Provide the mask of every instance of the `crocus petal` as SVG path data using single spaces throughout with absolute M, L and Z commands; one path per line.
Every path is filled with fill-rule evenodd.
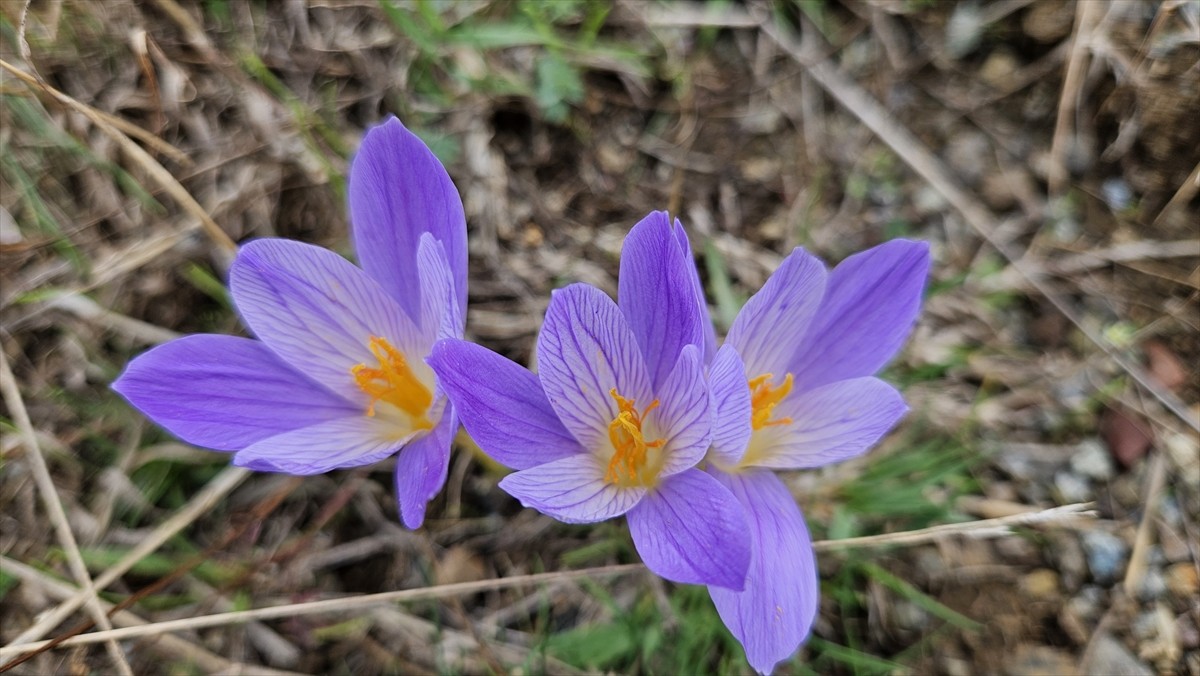
M 735 466 L 741 459 L 751 438 L 752 431 L 752 410 L 751 395 L 743 363 L 736 349 L 729 345 L 723 345 L 717 352 L 709 371 L 709 385 L 714 405 L 712 453 L 716 460 L 728 466 Z
M 154 348 L 133 360 L 112 387 L 150 418 L 186 442 L 209 448 L 226 451 L 238 450 L 269 437 L 320 422 L 362 413 L 360 408 L 333 394 L 286 365 L 262 343 L 244 338 L 214 335 L 193 335 Z
M 683 583 L 710 584 L 741 590 L 750 561 L 750 541 L 744 511 L 730 492 L 701 470 L 691 469 L 665 479 L 626 515 L 634 543 L 643 561 L 651 571 L 666 579 Z
M 428 349 L 414 323 L 381 287 L 358 268 L 331 251 L 295 241 L 266 239 L 253 241 L 243 246 L 230 271 L 230 282 L 233 298 L 243 318 L 252 331 L 290 366 L 351 401 L 361 401 L 365 396 L 356 384 L 350 370 L 359 363 L 375 366 L 379 362 L 369 349 L 370 336 L 381 336 L 406 355 L 414 372 L 426 368 L 419 358 Z
M 428 232 L 445 246 L 460 312 L 465 317 L 467 255 L 465 218 L 461 199 L 445 169 L 425 144 L 393 117 L 366 133 L 352 163 L 349 175 L 348 196 L 353 238 L 359 262 L 371 277 L 377 280 L 414 320 L 419 316 L 420 288 L 415 258 L 421 233 Z
M 664 463 L 660 471 L 662 476 L 669 476 L 683 471 L 696 465 L 704 456 L 711 444 L 712 414 L 711 399 L 700 362 L 699 348 L 693 345 L 685 345 L 674 368 L 658 393 L 659 406 L 651 412 L 648 422 L 658 431 L 651 436 L 660 436 L 667 441 L 663 449 Z
M 440 384 L 455 407 L 467 431 L 485 453 L 507 467 L 522 470 L 582 452 L 582 447 L 560 422 L 543 391 L 537 376 L 519 365 L 483 347 L 462 340 L 445 340 L 437 343 L 427 361 L 436 373 Z
M 793 358 L 788 371 L 795 374 L 796 391 L 812 389 L 837 380 L 873 375 L 894 356 L 910 332 L 915 322 L 930 264 L 929 245 L 922 241 L 894 240 L 845 259 L 830 274 L 825 295 L 817 314 L 817 320 Z
M 639 409 L 650 404 L 652 399 L 647 369 L 633 334 L 615 303 L 601 291 L 583 284 L 574 284 L 553 292 L 537 345 L 537 355 L 540 380 L 552 406 L 565 426 L 585 448 L 594 449 L 609 443 L 608 427 L 619 411 L 611 393 L 614 387 L 623 398 L 634 400 Z
M 693 281 L 695 267 L 690 250 L 682 249 L 666 212 L 653 212 L 633 227 L 624 241 L 620 262 L 618 299 L 620 308 L 637 341 L 650 373 L 652 386 L 657 390 L 668 377 L 683 346 L 694 345 L 701 349 L 705 347 L 705 324 L 708 320 L 707 312 L 703 312 L 703 295 L 697 296 L 698 287 Z
M 681 250 L 686 256 L 688 260 L 689 275 L 693 289 L 692 295 L 696 299 L 699 313 L 702 318 L 703 342 L 703 363 L 710 363 L 714 357 L 717 349 L 715 328 L 705 298 L 704 291 L 694 259 L 691 253 L 692 249 L 687 234 L 678 218 L 674 220 L 674 232 Z
M 456 300 L 456 284 L 448 264 L 444 245 L 427 232 L 420 239 L 417 260 L 418 273 L 421 281 L 421 311 L 419 323 L 424 343 L 430 345 L 442 338 L 462 338 L 465 320 Z
M 237 453 L 233 459 L 233 464 L 253 470 L 282 472 L 295 475 L 314 475 L 337 469 L 368 465 L 390 456 L 414 435 L 397 439 L 390 425 L 360 414 L 351 417 L 339 418 L 273 436 L 255 443 Z
M 736 348 L 744 363 L 747 374 L 752 377 L 771 372 L 780 379 L 784 378 L 790 358 L 809 329 L 825 290 L 826 269 L 821 261 L 800 248 L 796 248 L 781 264 L 760 290 L 749 299 L 737 316 L 728 333 L 726 343 Z
M 499 482 L 500 487 L 521 502 L 523 506 L 534 509 L 563 523 L 593 523 L 624 514 L 636 505 L 647 493 L 644 487 L 619 487 L 602 480 L 605 470 L 593 454 L 585 452 L 510 474 Z
M 776 410 L 782 415 L 793 419 L 791 424 L 767 427 L 757 431 L 744 461 L 747 465 L 784 469 L 794 469 L 818 467 L 852 458 L 868 450 L 894 426 L 908 409 L 896 388 L 876 378 L 857 378 L 837 382 L 787 398 Z
M 402 448 L 396 462 L 394 478 L 402 522 L 410 529 L 419 528 L 423 522 L 427 505 L 440 491 L 446 481 L 453 438 L 458 426 L 458 421 L 453 406 L 447 406 L 438 424 L 427 434 L 417 436 Z
M 818 607 L 819 583 L 812 545 L 803 516 L 786 486 L 770 471 L 753 471 L 731 476 L 710 469 L 713 476 L 733 494 L 745 510 L 749 524 L 752 558 L 742 592 L 712 586 L 708 589 L 723 623 L 743 645 L 749 665 L 761 674 L 770 674 L 778 663 L 793 655 L 809 634 Z

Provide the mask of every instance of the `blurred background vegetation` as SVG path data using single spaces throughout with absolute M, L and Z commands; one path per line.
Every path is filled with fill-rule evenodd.
M 75 593 L 71 546 L 52 528 L 48 502 L 60 503 L 103 603 L 129 602 L 116 626 L 315 599 L 637 561 L 623 525 L 564 526 L 523 509 L 495 487 L 501 472 L 460 442 L 447 488 L 419 533 L 397 525 L 388 465 L 301 480 L 229 470 L 226 456 L 186 446 L 155 428 L 106 388 L 134 354 L 183 332 L 243 333 L 223 286 L 233 243 L 264 235 L 297 238 L 349 254 L 344 200 L 347 164 L 365 127 L 394 113 L 432 146 L 461 190 L 471 231 L 469 338 L 527 364 L 550 288 L 580 280 L 614 292 L 621 237 L 647 211 L 667 208 L 688 226 L 720 330 L 795 245 L 834 261 L 891 237 L 929 239 L 937 261 L 916 335 L 884 376 L 902 387 L 913 410 L 903 426 L 864 459 L 786 477 L 818 538 L 834 540 L 1094 501 L 1101 518 L 989 539 L 950 537 L 915 546 L 838 549 L 820 554 L 823 599 L 813 638 L 779 673 L 1200 673 L 1198 382 L 1200 315 L 1200 2 L 791 0 L 768 3 L 556 0 L 199 0 L 0 0 L 0 334 L 6 386 L 0 421 L 0 642 L 28 639 L 43 613 Z M 137 672 L 360 673 L 745 673 L 748 668 L 702 590 L 629 573 L 414 603 L 181 632 L 176 638 L 50 650 L 17 667 L 17 673 L 112 672 L 123 659 Z M 39 630 L 39 637 L 61 636 L 93 616 L 80 609 Z M 34 445 L 51 469 L 52 491 L 38 486 Z

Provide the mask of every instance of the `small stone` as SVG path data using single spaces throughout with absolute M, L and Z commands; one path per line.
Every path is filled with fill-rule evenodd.
M 1130 204 L 1133 198 L 1133 193 L 1127 182 L 1118 177 L 1114 177 L 1103 182 L 1101 186 L 1101 193 L 1104 200 L 1113 211 L 1120 211 L 1126 209 Z
M 1134 621 L 1132 627 L 1132 633 L 1134 637 L 1144 641 L 1157 636 L 1158 630 L 1158 615 L 1156 611 L 1152 610 L 1141 613 Z
M 1091 488 L 1088 482 L 1073 472 L 1060 471 L 1055 474 L 1054 481 L 1055 488 L 1060 501 L 1065 504 L 1085 502 L 1089 500 L 1092 494 Z
M 1164 523 L 1158 523 L 1158 537 L 1165 562 L 1176 563 L 1190 560 L 1191 552 L 1187 542 L 1175 529 Z
M 628 170 L 638 155 L 633 151 L 614 144 L 602 143 L 597 149 L 597 158 L 602 169 L 606 172 L 614 175 L 621 174 Z
M 751 157 L 739 163 L 739 169 L 743 177 L 748 181 L 759 183 L 765 183 L 778 178 L 782 172 L 782 165 L 779 159 L 774 157 Z
M 1098 618 L 1099 611 L 1105 595 L 1104 590 L 1094 585 L 1089 585 L 1082 588 L 1079 594 L 1071 599 L 1068 603 L 1080 618 L 1087 620 L 1094 620 Z
M 1167 451 L 1178 468 L 1177 476 L 1194 490 L 1200 490 L 1200 445 L 1195 436 L 1183 433 L 1176 433 L 1168 436 L 1165 440 L 1165 444 Z
M 1043 0 L 1033 5 L 1025 15 L 1022 22 L 1022 29 L 1025 34 L 1042 43 L 1052 43 L 1065 37 L 1071 32 L 1075 16 L 1075 12 L 1071 5 L 1055 0 Z
M 996 89 L 1006 89 L 1013 83 L 1014 76 L 1020 68 L 1020 62 L 1011 50 L 1002 47 L 993 50 L 979 70 L 979 77 L 986 83 Z
M 1118 579 L 1124 569 L 1128 553 L 1128 546 L 1120 537 L 1102 530 L 1091 530 L 1084 533 L 1082 543 L 1087 559 L 1087 564 L 1094 580 L 1102 584 L 1110 584 Z
M 1024 644 L 1018 647 L 1014 656 L 1005 666 L 1005 672 L 1013 676 L 1060 676 L 1077 673 L 1075 662 L 1071 655 L 1065 652 L 1048 646 Z
M 1019 586 L 1022 592 L 1033 600 L 1049 600 L 1059 597 L 1059 577 L 1056 571 L 1044 568 L 1035 570 L 1027 574 L 1020 579 Z
M 1153 437 L 1149 427 L 1143 419 L 1135 413 L 1118 408 L 1108 408 L 1101 414 L 1099 424 L 1100 430 L 1113 456 L 1126 468 L 1131 467 L 1146 454 L 1153 442 Z
M 944 656 L 939 660 L 943 673 L 947 676 L 971 676 L 974 672 L 972 665 L 969 661 L 958 657 Z
M 1016 206 L 1016 199 L 1007 176 L 1002 172 L 991 172 L 984 177 L 979 191 L 988 205 L 997 211 L 1006 211 Z
M 948 207 L 948 203 L 940 193 L 932 188 L 927 186 L 923 186 L 918 189 L 914 198 L 914 206 L 919 216 L 925 216 L 942 212 Z
M 1048 551 L 1051 558 L 1062 578 L 1062 583 L 1064 588 L 1072 591 L 1079 588 L 1087 573 L 1085 553 L 1082 546 L 1076 536 L 1072 532 L 1051 533 Z
M 1142 346 L 1147 362 L 1147 366 L 1151 376 L 1162 385 L 1172 391 L 1177 392 L 1188 380 L 1189 372 L 1180 358 L 1166 343 L 1156 339 L 1149 339 Z
M 960 132 L 951 138 L 945 150 L 947 160 L 964 182 L 970 185 L 976 184 L 984 175 L 987 169 L 986 162 L 992 155 L 990 143 L 985 135 L 979 132 Z
M 922 630 L 929 624 L 930 616 L 925 610 L 913 603 L 904 599 L 899 599 L 893 607 L 893 618 L 900 628 L 916 631 Z
M 1180 645 L 1184 650 L 1194 650 L 1200 647 L 1200 628 L 1197 627 L 1196 623 L 1191 617 L 1189 613 L 1184 613 L 1176 617 L 1175 621 L 1176 625 L 1176 632 L 1179 639 Z
M 1071 469 L 1078 474 L 1093 480 L 1102 482 L 1107 481 L 1114 476 L 1115 468 L 1111 456 L 1098 439 L 1085 439 L 1078 444 L 1078 449 L 1072 456 L 1070 462 Z
M 1138 585 L 1137 594 L 1140 600 L 1147 602 L 1161 598 L 1167 590 L 1166 580 L 1161 572 L 1155 568 L 1151 568 L 1146 571 Z
M 1190 562 L 1174 563 L 1165 570 L 1166 587 L 1173 597 L 1184 600 L 1194 599 L 1200 589 L 1200 583 L 1195 566 Z
M 1153 676 L 1153 670 L 1144 663 L 1136 658 L 1124 645 L 1110 634 L 1105 632 L 1095 636 L 1090 659 L 1087 663 L 1083 664 L 1081 669 L 1084 673 L 1099 674 L 1121 674 L 1131 676 Z

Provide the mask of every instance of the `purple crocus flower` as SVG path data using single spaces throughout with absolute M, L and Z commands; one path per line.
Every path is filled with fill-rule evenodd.
M 713 446 L 707 457 L 707 471 L 738 498 L 750 521 L 752 559 L 743 591 L 710 586 L 710 594 L 724 623 L 743 645 L 750 665 L 764 675 L 796 651 L 808 635 L 818 607 L 819 583 L 811 541 L 802 515 L 791 494 L 772 470 L 814 468 L 863 454 L 894 426 L 907 410 L 899 392 L 873 375 L 898 351 L 915 322 L 930 261 L 927 243 L 896 239 L 846 259 L 830 273 L 819 259 L 797 248 L 741 310 L 710 367 L 709 379 L 717 411 Z
M 219 335 L 194 335 L 163 344 L 134 359 L 112 387 L 158 424 L 191 444 L 234 453 L 233 464 L 257 470 L 306 475 L 369 464 L 400 452 L 394 473 L 402 520 L 413 529 L 423 522 L 426 505 L 444 485 L 457 416 L 424 360 L 436 340 L 463 335 L 466 297 L 466 229 L 462 203 L 445 169 L 423 143 L 394 118 L 368 131 L 353 161 L 349 178 L 349 208 L 360 269 L 329 250 L 284 239 L 260 239 L 242 246 L 230 271 L 231 294 L 241 317 L 259 340 Z
M 596 288 L 577 284 L 553 292 L 537 345 L 538 375 L 482 347 L 458 340 L 439 341 L 428 360 L 475 441 L 493 459 L 518 471 L 501 480 L 500 486 L 527 506 L 566 523 L 592 523 L 625 514 L 638 552 L 650 570 L 669 580 L 741 590 L 749 561 L 749 536 L 741 506 L 717 478 L 694 467 L 710 448 L 712 404 L 702 365 L 711 344 L 711 326 L 695 295 L 700 288 L 684 231 L 661 212 L 646 217 L 628 234 L 621 257 L 618 304 Z

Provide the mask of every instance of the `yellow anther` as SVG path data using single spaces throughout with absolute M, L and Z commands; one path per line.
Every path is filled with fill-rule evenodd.
M 634 400 L 621 397 L 616 388 L 612 388 L 609 393 L 617 403 L 619 412 L 609 425 L 609 436 L 614 450 L 605 475 L 605 481 L 612 484 L 620 483 L 646 485 L 648 481 L 653 481 L 653 477 L 644 477 L 641 471 L 648 465 L 647 449 L 662 447 L 665 443 L 664 438 L 647 442 L 643 435 L 642 425 L 646 414 L 661 404 L 657 399 L 652 402 L 640 413 L 636 409 Z
M 431 392 L 415 375 L 407 363 L 405 356 L 385 339 L 377 336 L 370 336 L 368 347 L 379 363 L 379 368 L 372 368 L 363 363 L 353 366 L 350 370 L 357 386 L 371 398 L 366 412 L 367 416 L 374 416 L 376 405 L 380 400 L 392 405 L 409 415 L 415 429 L 431 429 L 433 425 L 426 416 L 433 399 Z
M 790 416 L 773 420 L 771 418 L 774 408 L 791 392 L 793 385 L 793 377 L 791 373 L 786 374 L 783 383 L 777 386 L 770 384 L 774 374 L 764 373 L 748 381 L 751 392 L 752 416 L 752 429 L 758 430 L 768 426 L 784 425 L 793 422 Z

